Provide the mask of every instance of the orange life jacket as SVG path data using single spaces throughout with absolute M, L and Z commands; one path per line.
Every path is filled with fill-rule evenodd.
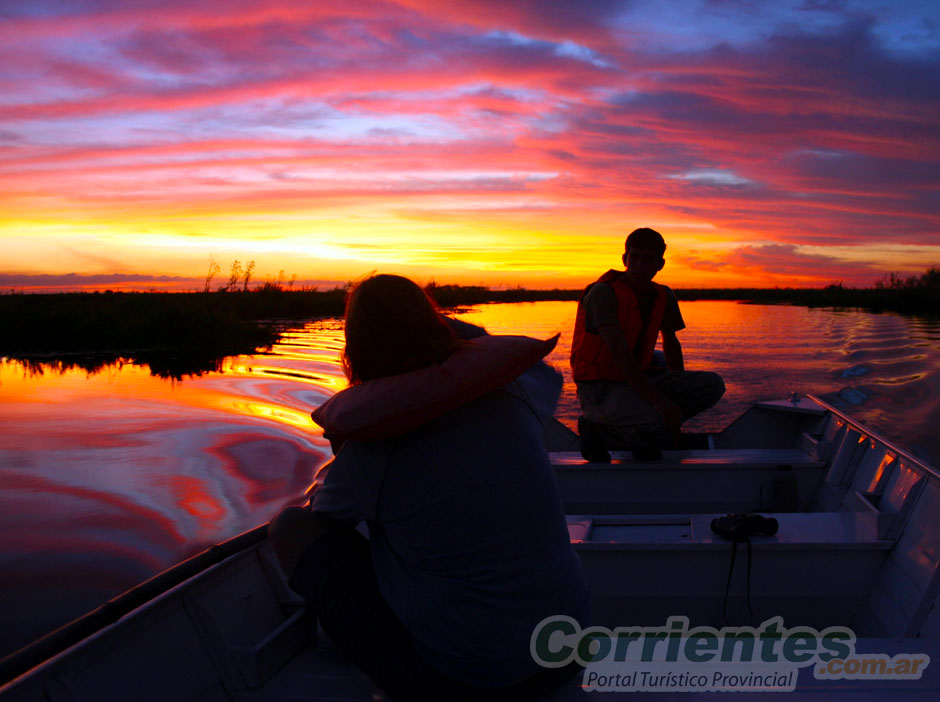
M 334 395 L 311 414 L 314 422 L 323 427 L 325 437 L 338 444 L 346 440 L 375 441 L 400 435 L 417 428 L 510 382 L 531 367 L 554 349 L 559 336 L 544 341 L 523 336 L 485 335 L 466 342 L 443 361 L 414 371 L 373 379 L 347 388 Z
M 611 286 L 616 295 L 618 323 L 643 370 L 650 368 L 665 309 L 666 287 L 651 282 L 656 290 L 656 298 L 644 329 L 638 298 L 621 271 L 610 270 L 597 280 Z M 616 360 L 600 334 L 586 331 L 583 297 L 592 286 L 588 286 L 579 298 L 570 361 L 575 382 L 591 380 L 626 380 L 621 364 Z

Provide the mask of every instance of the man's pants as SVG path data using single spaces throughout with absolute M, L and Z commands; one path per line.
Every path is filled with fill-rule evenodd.
M 577 392 L 584 416 L 596 425 L 596 432 L 609 448 L 669 447 L 674 439 L 668 431 L 659 415 L 647 401 L 627 382 L 603 381 L 584 381 L 577 384 Z M 720 376 L 713 372 L 701 371 L 654 371 L 647 376 L 662 394 L 680 407 L 684 421 L 713 406 L 725 393 L 725 386 Z

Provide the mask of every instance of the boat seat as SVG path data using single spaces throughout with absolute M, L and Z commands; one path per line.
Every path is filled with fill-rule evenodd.
M 755 618 L 780 614 L 793 621 L 819 627 L 853 623 L 926 482 L 923 473 L 906 458 L 895 456 L 872 445 L 870 458 L 863 457 L 853 471 L 853 488 L 837 511 L 773 514 L 780 526 L 775 537 L 752 537 L 751 602 Z M 569 515 L 569 535 L 584 564 L 592 587 L 593 607 L 599 623 L 661 624 L 671 614 L 686 614 L 696 622 L 720 626 L 732 544 L 711 532 L 711 520 L 721 514 L 677 514 L 604 516 Z M 739 616 L 747 610 L 746 566 L 739 558 L 728 598 L 728 608 Z M 859 439 L 849 436 L 854 451 Z
M 636 462 L 628 452 L 614 452 L 612 463 L 586 463 L 579 453 L 559 452 L 550 454 L 566 513 L 617 514 L 638 514 L 755 511 L 774 509 L 778 511 L 801 511 L 809 509 L 825 468 L 825 463 L 810 457 L 800 449 L 713 449 L 665 451 L 662 461 L 646 463 Z
M 731 564 L 733 545 L 710 531 L 711 520 L 721 514 L 569 516 L 569 533 L 591 584 L 594 622 L 603 626 L 662 625 L 670 615 L 687 615 L 693 624 L 723 626 L 724 592 Z M 880 538 L 852 511 L 821 513 L 773 513 L 780 526 L 775 537 L 752 537 L 750 579 L 750 603 L 756 623 L 779 613 L 785 621 L 820 627 L 852 623 L 894 541 Z M 728 624 L 747 624 L 750 619 L 747 606 L 747 546 L 739 544 L 727 604 Z

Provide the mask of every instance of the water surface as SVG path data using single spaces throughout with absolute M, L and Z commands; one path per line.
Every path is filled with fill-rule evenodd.
M 0 363 L 0 571 L 4 574 L 0 586 L 0 654 L 23 644 L 202 549 L 267 521 L 279 508 L 301 497 L 317 467 L 330 457 L 329 446 L 311 420 L 309 411 L 346 384 L 337 364 L 342 344 L 342 324 L 334 320 L 308 324 L 289 333 L 270 354 L 227 358 L 219 371 L 173 383 L 151 376 L 146 368 L 126 363 L 95 372 L 6 361 Z
M 220 371 L 173 382 L 152 377 L 145 367 L 124 363 L 93 373 L 0 360 L 0 622 L 0 654 L 22 645 L 187 556 L 267 520 L 282 506 L 299 500 L 318 466 L 330 458 L 329 448 L 308 413 L 345 384 L 338 362 L 343 340 L 341 322 L 330 320 L 297 325 L 270 353 L 226 359 Z M 717 407 L 686 424 L 687 430 L 718 430 L 755 401 L 813 392 L 844 408 L 877 431 L 932 462 L 940 463 L 940 325 L 894 315 L 704 301 L 681 304 L 687 327 L 680 335 L 688 368 L 716 370 L 726 379 L 727 393 Z M 547 337 L 561 331 L 561 340 L 548 360 L 565 374 L 566 382 L 557 418 L 573 427 L 578 408 L 567 364 L 575 305 L 568 301 L 475 306 L 457 316 L 493 332 Z
M 756 401 L 785 398 L 794 392 L 818 395 L 933 464 L 940 464 L 940 440 L 935 432 L 940 423 L 940 322 L 895 315 L 790 306 L 755 305 L 724 301 L 682 302 L 681 307 L 686 328 L 678 333 L 687 369 L 717 371 L 725 380 L 727 392 L 717 406 L 683 425 L 687 431 L 718 431 Z M 561 332 L 560 342 L 548 360 L 565 375 L 564 391 L 556 417 L 574 429 L 578 412 L 577 401 L 568 363 L 571 341 L 571 324 L 577 304 L 572 302 L 542 302 L 477 306 L 458 316 L 466 321 L 486 326 L 491 333 L 522 333 L 545 337 Z

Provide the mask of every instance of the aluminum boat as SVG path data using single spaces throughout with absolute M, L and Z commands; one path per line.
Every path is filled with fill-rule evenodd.
M 893 697 L 936 699 L 940 694 L 940 612 L 935 609 L 940 579 L 940 471 L 814 397 L 756 404 L 723 431 L 708 438 L 707 448 L 665 452 L 662 462 L 640 463 L 616 451 L 610 464 L 588 464 L 571 450 L 551 452 L 568 517 L 569 532 L 590 579 L 595 622 L 603 626 L 662 626 L 670 616 L 687 616 L 692 624 L 716 627 L 754 623 L 779 615 L 790 625 L 850 627 L 858 637 L 858 651 L 937 653 L 936 663 L 917 680 L 819 680 L 803 668 L 795 694 L 807 696 L 851 695 L 851 699 Z M 385 697 L 325 637 L 287 584 L 261 526 L 185 561 L 0 662 L 1 702 L 148 700 L 381 700 Z M 756 535 L 737 547 L 711 530 L 712 520 L 728 512 L 756 512 L 776 518 L 779 528 L 773 536 Z M 580 676 L 545 699 L 560 702 L 586 697 Z

